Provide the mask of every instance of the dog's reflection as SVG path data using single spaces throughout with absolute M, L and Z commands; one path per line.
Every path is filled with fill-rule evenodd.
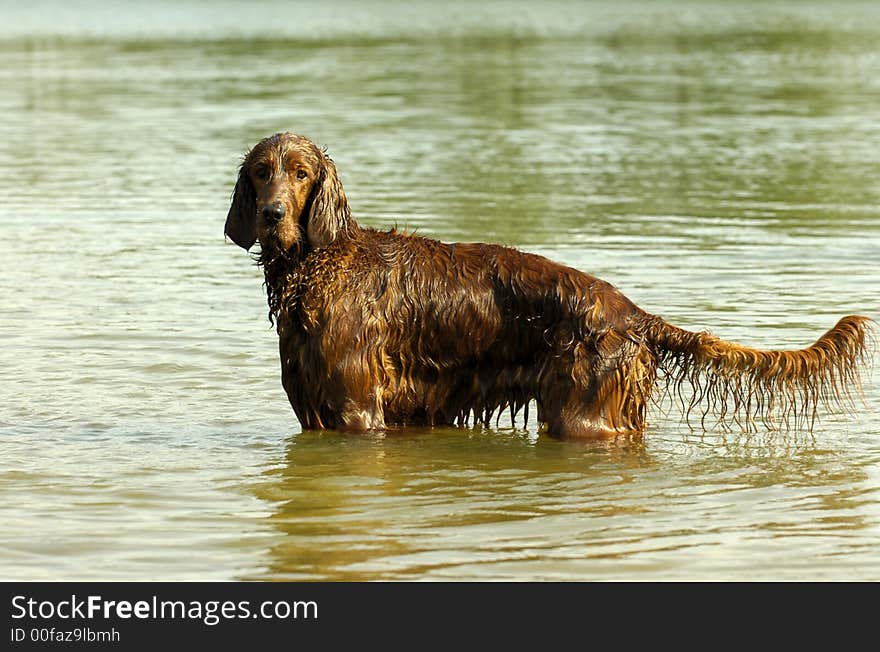
M 579 510 L 587 508 L 576 494 L 586 485 L 620 481 L 620 470 L 635 472 L 652 461 L 640 439 L 590 442 L 564 442 L 530 431 L 509 429 L 408 428 L 355 436 L 331 431 L 306 431 L 290 436 L 285 455 L 254 488 L 257 497 L 275 506 L 268 523 L 282 535 L 270 546 L 268 566 L 261 579 L 328 580 L 408 579 L 466 558 L 491 557 L 499 539 L 528 537 L 529 521 L 554 510 Z M 614 477 L 606 477 L 609 466 L 618 469 Z M 463 531 L 473 532 L 473 537 L 463 537 Z

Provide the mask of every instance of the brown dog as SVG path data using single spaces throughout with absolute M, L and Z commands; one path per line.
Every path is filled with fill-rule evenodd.
M 471 417 L 487 425 L 495 412 L 509 407 L 513 417 L 535 399 L 539 420 L 552 435 L 588 437 L 643 433 L 647 408 L 658 380 L 679 396 L 686 413 L 697 405 L 749 431 L 759 419 L 769 427 L 812 427 L 818 404 L 850 404 L 851 391 L 858 388 L 859 363 L 866 359 L 871 320 L 857 316 L 844 317 L 812 346 L 798 351 L 761 351 L 723 341 L 709 334 L 684 331 L 639 308 L 609 283 L 542 257 L 491 244 L 448 244 L 391 230 L 386 232 L 360 227 L 354 219 L 332 160 L 308 139 L 285 132 L 260 141 L 243 160 L 224 232 L 245 250 L 259 240 L 270 309 L 279 334 L 283 385 L 298 419 L 305 428 L 376 430 L 394 424 L 465 424 Z

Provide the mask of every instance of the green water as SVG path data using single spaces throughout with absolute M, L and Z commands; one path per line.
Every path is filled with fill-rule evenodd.
M 267 134 L 291 129 L 329 147 L 358 220 L 370 226 L 401 226 L 440 239 L 502 242 L 554 258 L 611 281 L 641 306 L 689 329 L 709 328 L 725 338 L 761 347 L 802 347 L 847 313 L 880 314 L 880 7 L 870 3 L 482 3 L 212 3 L 189 0 L 134 8 L 110 3 L 35 2 L 0 10 L 0 239 L 0 579 L 579 579 L 880 579 L 880 379 L 874 373 L 856 418 L 827 415 L 812 434 L 693 433 L 674 415 L 656 414 L 643 441 L 590 444 L 554 441 L 531 429 L 405 431 L 362 437 L 300 431 L 280 386 L 276 335 L 269 325 L 259 269 L 221 234 L 238 164 L 245 149 Z

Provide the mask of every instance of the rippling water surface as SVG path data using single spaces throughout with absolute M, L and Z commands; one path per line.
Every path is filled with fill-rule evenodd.
M 34 2 L 0 9 L 0 238 L 0 577 L 7 579 L 564 579 L 880 579 L 880 380 L 875 372 L 857 419 L 829 416 L 810 434 L 693 433 L 674 416 L 656 415 L 644 440 L 591 444 L 554 441 L 533 429 L 400 431 L 364 437 L 300 431 L 280 386 L 276 337 L 268 323 L 259 270 L 221 234 L 238 163 L 245 148 L 276 130 L 294 130 L 329 146 L 360 222 L 374 226 L 400 225 L 440 239 L 497 241 L 540 253 L 612 281 L 640 305 L 680 325 L 761 347 L 801 347 L 847 313 L 880 316 L 880 12 L 870 3 L 626 3 L 343 3 L 203 3 L 192 1 L 130 7 L 109 3 Z

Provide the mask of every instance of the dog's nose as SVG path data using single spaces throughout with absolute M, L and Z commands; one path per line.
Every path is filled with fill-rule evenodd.
M 267 204 L 262 209 L 262 217 L 268 222 L 273 223 L 277 223 L 284 217 L 286 210 L 283 204 L 279 203 Z

